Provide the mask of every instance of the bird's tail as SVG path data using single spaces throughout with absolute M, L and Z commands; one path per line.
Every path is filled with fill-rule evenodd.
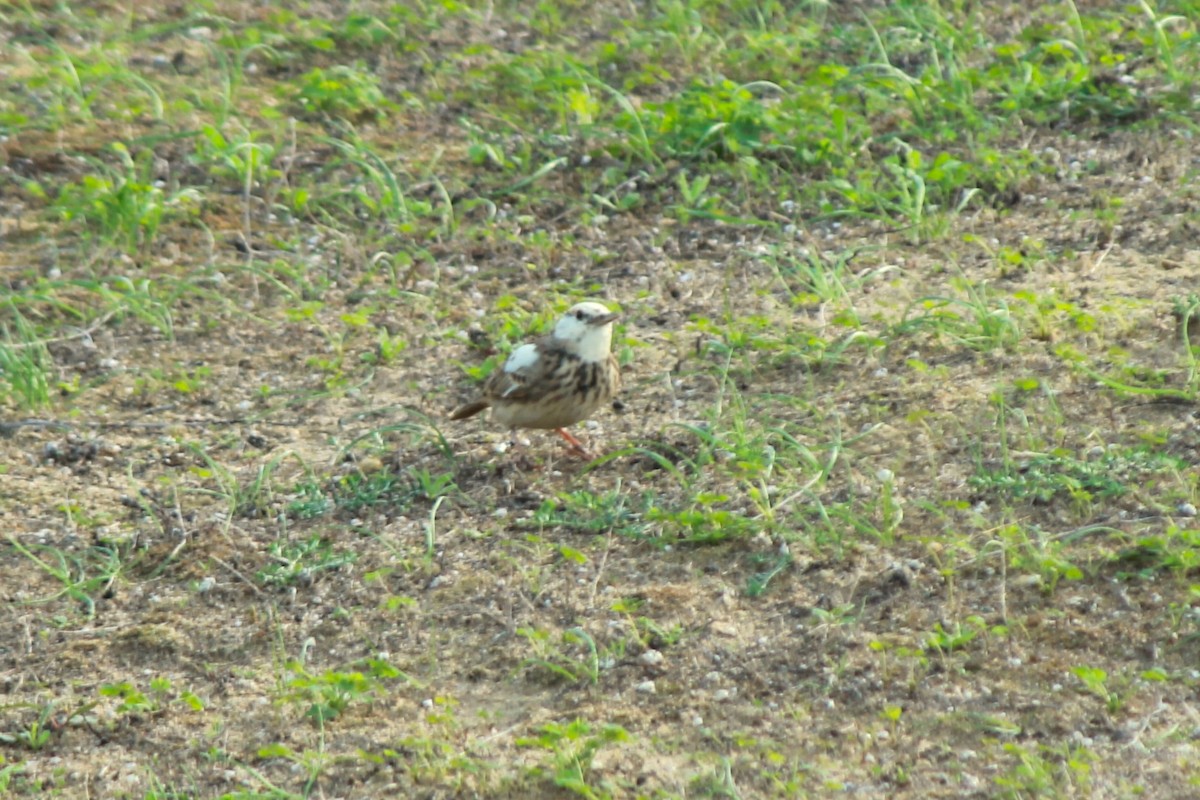
M 485 401 L 479 400 L 461 406 L 453 411 L 450 415 L 450 420 L 459 420 L 471 417 L 486 409 L 490 404 Z

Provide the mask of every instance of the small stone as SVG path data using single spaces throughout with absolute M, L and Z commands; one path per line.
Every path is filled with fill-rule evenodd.
M 653 649 L 648 649 L 639 656 L 639 662 L 646 666 L 659 666 L 664 662 L 665 658 L 660 651 Z
M 1196 506 L 1189 502 L 1182 502 L 1177 507 L 1177 512 L 1181 515 L 1187 517 L 1192 517 L 1196 516 L 1197 512 Z
M 710 624 L 710 629 L 713 633 L 731 638 L 736 638 L 738 634 L 737 627 L 730 623 L 722 621 L 715 621 Z
M 384 466 L 383 460 L 376 456 L 367 456 L 358 461 L 358 466 L 361 471 L 366 474 L 371 474 L 379 472 L 383 470 Z
M 655 681 L 653 680 L 647 680 L 637 684 L 634 690 L 641 694 L 653 695 L 657 692 Z

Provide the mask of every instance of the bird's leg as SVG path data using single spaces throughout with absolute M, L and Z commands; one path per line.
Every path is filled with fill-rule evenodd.
M 557 428 L 556 431 L 569 445 L 569 450 L 574 453 L 584 458 L 589 459 L 593 458 L 581 441 L 570 433 L 564 428 Z
M 564 428 L 556 428 L 556 432 L 574 448 L 583 449 L 582 443 L 573 435 Z

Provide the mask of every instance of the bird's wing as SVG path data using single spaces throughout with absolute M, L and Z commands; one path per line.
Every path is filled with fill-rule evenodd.
M 493 371 L 489 376 L 484 388 L 484 395 L 493 401 L 524 401 L 537 399 L 538 395 L 545 390 L 547 372 L 553 369 L 557 360 L 554 356 L 555 349 L 548 336 L 535 342 L 524 344 L 513 351 L 502 367 Z

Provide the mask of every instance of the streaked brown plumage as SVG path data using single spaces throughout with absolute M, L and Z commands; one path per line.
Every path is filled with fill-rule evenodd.
M 587 418 L 616 395 L 620 387 L 619 367 L 611 351 L 612 325 L 617 316 L 599 303 L 579 303 L 558 322 L 553 333 L 515 349 L 502 367 L 493 371 L 484 384 L 480 397 L 455 409 L 449 417 L 455 420 L 469 418 L 491 406 L 494 420 L 511 428 L 554 429 L 579 452 L 586 454 L 582 444 L 565 428 Z

